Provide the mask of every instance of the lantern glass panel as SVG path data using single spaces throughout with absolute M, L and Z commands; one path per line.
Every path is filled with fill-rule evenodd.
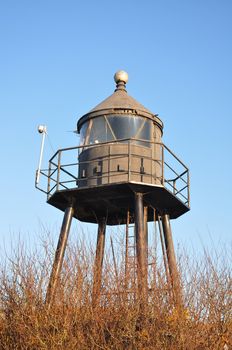
M 87 130 L 89 125 L 89 121 L 85 123 L 84 123 L 81 128 L 80 133 L 80 146 L 84 145 L 86 144 L 86 140 Z
M 114 134 L 115 135 L 117 139 L 123 139 L 134 138 L 138 139 L 151 141 L 152 139 L 152 121 L 142 117 L 130 115 L 130 116 L 113 115 L 115 116 L 111 116 L 107 118 L 110 124 Z M 142 142 L 138 141 L 134 141 L 134 143 L 139 144 L 146 146 L 150 146 L 148 145 L 150 144 Z
M 83 124 L 80 131 L 80 145 L 84 145 L 105 142 L 109 142 L 114 140 L 127 139 L 133 138 L 148 141 L 152 141 L 152 128 L 153 124 L 151 120 L 139 116 L 129 115 L 112 115 L 110 116 L 103 116 L 94 118 Z M 148 147 L 150 143 L 146 143 L 141 141 L 135 141 L 132 143 L 140 144 Z

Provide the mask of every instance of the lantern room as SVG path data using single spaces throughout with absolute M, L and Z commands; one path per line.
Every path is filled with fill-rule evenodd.
M 77 129 L 80 134 L 80 145 L 83 146 L 79 155 L 80 166 L 78 183 L 79 187 L 91 186 L 109 183 L 117 183 L 126 181 L 130 165 L 131 167 L 131 174 L 130 181 L 142 182 L 152 184 L 161 183 L 161 147 L 160 147 L 163 125 L 160 119 L 133 98 L 127 94 L 126 85 L 128 78 L 127 72 L 120 71 L 115 74 L 114 79 L 116 83 L 116 88 L 113 94 L 81 118 L 78 122 Z M 131 160 L 129 165 L 127 157 L 131 152 Z M 87 147 L 94 144 L 97 147 Z

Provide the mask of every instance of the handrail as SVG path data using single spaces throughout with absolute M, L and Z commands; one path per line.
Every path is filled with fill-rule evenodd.
M 114 140 L 102 142 L 100 143 L 84 145 L 70 147 L 59 149 L 56 152 L 49 161 L 52 161 L 59 152 L 62 152 L 76 149 L 89 148 L 93 147 L 100 146 L 107 144 L 121 143 L 127 141 L 138 141 L 146 143 L 160 145 L 164 147 L 186 170 L 189 170 L 187 166 L 175 155 L 173 151 L 169 150 L 171 149 L 163 143 L 161 142 L 154 142 L 147 140 L 143 139 L 131 138 L 124 138 L 122 139 Z
M 179 174 L 176 178 L 170 179 L 167 181 L 176 181 L 177 180 L 188 172 L 188 170 L 185 170 L 183 173 Z M 184 181 L 186 184 L 188 183 Z M 170 169 L 174 170 L 171 168 L 170 168 Z
M 75 176 L 63 168 L 63 166 L 60 166 L 60 170 L 61 170 L 67 174 L 75 179 L 77 179 Z
M 166 150 L 181 164 L 187 171 L 189 170 L 183 162 L 169 149 L 165 144 L 161 143 Z
M 161 142 L 152 142 L 143 139 L 129 138 L 122 139 L 94 144 L 76 146 L 58 149 L 50 159 L 48 169 L 41 169 L 40 173 L 47 178 L 47 191 L 40 188 L 36 185 L 36 188 L 47 194 L 49 199 L 55 192 L 65 189 L 77 188 L 82 182 L 81 186 L 85 186 L 85 181 L 101 177 L 104 181 L 104 183 L 110 183 L 110 178 L 118 173 L 110 169 L 111 161 L 115 161 L 118 159 L 127 159 L 127 170 L 120 170 L 120 175 L 127 175 L 127 182 L 133 180 L 132 176 L 136 175 L 141 176 L 141 182 L 146 183 L 146 176 L 150 176 L 150 182 L 159 180 L 164 187 L 171 190 L 173 194 L 181 200 L 180 197 L 184 199 L 183 202 L 189 206 L 190 196 L 190 192 L 189 188 L 190 184 L 189 169 L 168 147 Z M 137 158 L 141 158 L 140 155 L 133 152 L 133 142 L 147 144 L 148 143 L 152 146 L 160 146 L 161 153 L 158 152 L 159 157 L 155 159 L 152 152 L 149 155 L 145 153 L 141 157 L 151 162 L 151 167 L 148 173 L 143 173 L 140 166 L 137 171 L 133 166 L 133 159 Z M 71 152 L 78 150 L 84 150 L 95 147 L 100 147 L 104 145 L 109 145 L 108 152 L 99 158 L 80 161 L 78 160 L 74 162 L 70 158 L 70 153 L 73 156 Z M 106 173 L 103 173 L 95 175 L 88 175 L 83 178 L 78 176 L 78 167 L 85 164 L 95 165 L 99 161 L 106 161 L 108 165 Z M 126 152 L 121 152 L 118 154 L 110 154 L 110 146 L 114 144 L 119 144 L 121 143 L 127 143 L 128 147 Z M 156 172 L 157 163 L 159 164 L 161 172 L 160 174 Z M 181 189 L 179 181 L 183 182 L 185 185 Z M 167 179 L 167 174 L 175 176 Z M 181 170 L 181 166 L 183 171 L 179 172 L 176 168 Z M 51 182 L 56 183 L 51 187 Z M 77 152 L 76 157 L 81 153 Z M 72 186 L 73 183 L 74 187 L 66 187 L 68 186 Z M 67 168 L 71 169 L 68 172 Z M 71 170 L 74 169 L 75 173 Z
M 183 182 L 187 184 L 187 183 L 176 171 L 165 162 L 164 162 L 167 167 L 172 171 L 173 171 L 176 176 L 177 174 L 177 177 L 173 179 L 166 180 L 166 182 L 169 181 L 173 181 L 173 182 L 180 178 Z M 183 176 L 185 174 L 184 172 Z
M 164 147 L 168 149 L 163 143 L 159 142 L 154 142 L 147 140 L 143 139 L 129 138 L 122 138 L 124 139 L 120 139 L 108 141 L 103 142 L 85 145 L 76 146 L 59 149 L 58 149 L 49 161 L 49 162 L 53 160 L 57 155 L 60 152 L 62 152 L 77 149 L 81 149 L 85 148 L 86 149 L 94 147 L 101 146 L 107 144 L 121 143 L 127 141 L 138 141 L 151 144 L 163 145 Z M 178 158 L 173 154 L 177 159 L 178 161 Z

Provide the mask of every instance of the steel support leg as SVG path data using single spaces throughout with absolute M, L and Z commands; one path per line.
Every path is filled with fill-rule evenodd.
M 169 215 L 166 214 L 162 216 L 162 221 L 163 231 L 166 249 L 167 255 L 168 264 L 173 292 L 175 305 L 179 307 L 183 306 L 182 305 L 182 295 L 181 291 L 179 275 L 178 271 L 177 266 L 173 242 L 171 229 Z
M 163 257 L 164 265 L 165 269 L 166 277 L 168 288 L 172 287 L 171 283 L 170 282 L 170 274 L 168 266 L 167 255 L 165 247 L 164 239 L 163 228 L 161 225 L 161 219 L 159 215 L 158 214 L 157 221 L 158 219 L 158 224 L 160 236 L 161 245 Z
M 139 298 L 141 302 L 141 307 L 145 307 L 147 300 L 148 285 L 147 278 L 147 240 L 144 227 L 144 214 L 143 197 L 143 193 L 135 193 L 135 220 L 136 242 L 137 268 L 137 278 Z
M 100 295 L 102 276 L 102 270 L 104 253 L 105 241 L 106 222 L 101 220 L 98 225 L 98 232 L 97 243 L 95 260 L 94 269 L 93 284 L 92 297 L 92 301 L 94 307 L 97 303 Z
M 128 286 L 128 261 L 129 251 L 128 253 L 129 247 L 129 230 L 130 218 L 130 214 L 129 210 L 127 210 L 127 214 L 126 229 L 126 233 L 125 250 L 125 274 L 124 287 L 127 292 Z
M 144 206 L 144 232 L 146 239 L 146 248 L 147 256 L 146 254 L 147 264 L 148 262 L 148 207 L 146 206 Z
M 46 304 L 50 307 L 51 303 L 53 302 L 56 291 L 57 284 L 59 279 L 63 261 L 69 233 L 72 219 L 74 210 L 72 206 L 69 206 L 65 211 L 62 225 L 61 229 L 58 243 L 55 255 L 55 257 L 50 278 L 46 296 Z

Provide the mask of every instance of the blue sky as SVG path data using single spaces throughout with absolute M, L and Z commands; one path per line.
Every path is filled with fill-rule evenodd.
M 231 242 L 231 178 L 232 170 L 231 161 L 232 139 L 231 134 L 232 50 L 231 46 L 232 28 L 232 3 L 228 0 L 216 1 L 212 0 L 140 1 L 22 1 L 0 1 L 0 116 L 2 124 L 1 143 L 1 201 L 0 248 L 2 253 L 19 234 L 23 240 L 31 239 L 36 245 L 42 224 L 50 229 L 56 240 L 63 213 L 46 204 L 44 195 L 34 189 L 34 176 L 39 157 L 40 137 L 36 130 L 38 124 L 46 124 L 53 149 L 77 145 L 77 136 L 67 131 L 75 130 L 77 119 L 113 92 L 114 87 L 113 76 L 118 69 L 125 69 L 129 73 L 128 93 L 155 113 L 159 114 L 165 126 L 163 141 L 189 166 L 191 173 L 191 211 L 173 223 L 174 242 L 200 249 L 205 245 Z M 46 142 L 45 160 L 54 153 Z M 91 225 L 90 231 L 96 229 Z

